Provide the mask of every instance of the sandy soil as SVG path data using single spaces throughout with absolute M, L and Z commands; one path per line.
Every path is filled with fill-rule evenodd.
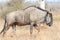
M 30 36 L 30 32 L 29 34 L 30 30 L 29 27 L 30 29 L 29 25 L 25 26 L 21 26 L 23 27 L 19 26 L 18 27 L 17 25 L 16 30 L 14 33 L 11 27 L 6 33 L 4 38 L 3 36 L 2 38 L 2 34 L 0 34 L 0 40 L 60 40 L 60 21 L 55 19 L 54 17 L 54 21 L 52 26 L 51 27 L 47 26 L 40 27 L 40 32 L 38 34 L 38 31 L 34 28 L 32 36 Z M 0 32 L 2 30 L 3 26 L 1 26 L 5 23 L 4 22 L 3 20 L 0 20 Z M 58 16 L 54 15 L 52 16 L 56 17 Z

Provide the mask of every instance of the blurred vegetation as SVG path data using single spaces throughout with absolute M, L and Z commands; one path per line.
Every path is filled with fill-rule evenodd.
M 23 5 L 23 0 L 12 0 L 11 2 L 6 5 L 9 7 L 14 9 L 12 10 L 15 10 L 22 9 L 24 4 Z
M 24 1 L 25 0 L 11 0 L 11 1 L 5 4 L 6 5 L 1 5 L 0 3 L 0 18 L 4 18 L 6 14 L 12 12 L 13 11 L 20 10 L 26 8 L 26 7 L 32 5 L 29 3 L 25 4 Z M 56 4 L 47 3 L 47 5 L 46 6 L 48 11 L 51 9 L 53 12 L 56 11 L 54 12 L 59 11 L 60 13 L 59 9 L 60 11 L 60 5 L 58 5 L 55 3 Z M 37 5 L 33 3 L 31 3 L 34 5 Z M 3 3 L 2 2 L 2 4 L 3 4 Z M 54 5 L 54 6 L 53 7 L 53 5 Z M 56 7 L 56 5 L 57 5 L 57 6 Z M 55 19 L 56 19 L 56 18 L 55 17 Z M 59 20 L 60 20 L 60 19 L 59 18 Z
M 0 9 L 0 18 L 4 18 L 7 13 L 14 11 L 23 9 L 25 6 L 26 5 L 22 2 L 25 0 L 13 0 L 11 1 L 5 5 L 1 8 Z
M 54 20 L 56 21 L 60 21 L 60 15 L 56 15 L 58 16 L 54 16 Z

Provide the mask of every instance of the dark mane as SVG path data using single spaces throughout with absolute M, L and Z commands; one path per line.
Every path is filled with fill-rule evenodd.
M 24 10 L 30 7 L 34 7 L 40 10 L 47 12 L 50 12 L 39 7 L 37 7 L 33 5 L 33 6 L 26 7 L 26 8 L 22 10 Z

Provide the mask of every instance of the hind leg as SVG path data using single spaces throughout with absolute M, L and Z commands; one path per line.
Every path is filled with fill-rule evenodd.
M 13 32 L 16 31 L 16 25 L 12 25 Z
M 12 29 L 14 30 L 12 32 L 15 36 L 16 26 L 16 25 L 12 25 Z

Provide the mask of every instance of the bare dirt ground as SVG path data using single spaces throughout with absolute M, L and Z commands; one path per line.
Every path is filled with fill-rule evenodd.
M 54 13 L 53 15 L 54 19 L 53 24 L 51 27 L 47 26 L 40 27 L 40 31 L 39 34 L 35 28 L 34 28 L 32 36 L 30 36 L 30 31 L 29 27 L 30 29 L 29 25 L 25 26 L 21 26 L 23 27 L 20 26 L 18 26 L 17 25 L 16 30 L 14 33 L 11 27 L 6 33 L 4 38 L 3 36 L 2 38 L 2 34 L 0 34 L 0 40 L 60 40 L 60 18 L 59 20 L 60 14 L 59 13 L 57 14 Z M 3 20 L 0 20 L 0 32 L 2 30 L 3 26 L 1 26 L 5 23 L 4 22 Z

